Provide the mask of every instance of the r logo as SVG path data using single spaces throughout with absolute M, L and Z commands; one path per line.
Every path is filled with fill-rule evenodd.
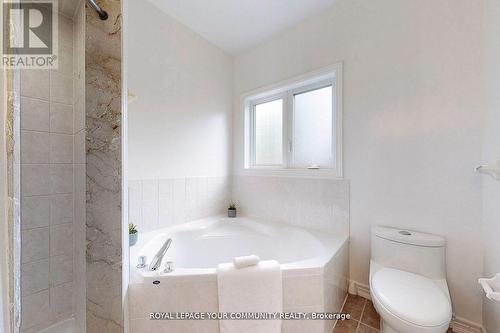
M 3 48 L 3 53 L 7 54 L 26 55 L 30 54 L 35 55 L 49 55 L 53 53 L 53 30 L 54 26 L 53 21 L 53 2 L 22 2 L 20 3 L 4 3 L 4 16 L 3 21 L 4 27 L 4 31 L 8 31 L 11 33 L 4 33 Z

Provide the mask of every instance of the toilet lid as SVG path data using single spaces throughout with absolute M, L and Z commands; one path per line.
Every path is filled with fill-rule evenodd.
M 415 274 L 399 270 L 388 268 L 383 268 L 375 273 L 372 279 L 372 292 L 379 302 L 392 314 L 406 321 L 419 326 L 440 326 L 450 321 L 451 317 L 451 305 L 448 297 L 443 290 L 438 287 L 434 281 L 425 277 Z

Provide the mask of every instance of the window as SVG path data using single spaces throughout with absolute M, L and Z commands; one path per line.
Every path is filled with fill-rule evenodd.
M 254 114 L 255 112 L 255 165 L 282 165 L 283 161 L 283 99 L 274 100 L 255 105 Z
M 248 141 L 245 166 L 246 170 L 267 170 L 297 172 L 312 174 L 327 174 L 337 177 L 341 177 L 341 137 L 340 90 L 341 68 L 338 64 L 334 71 L 313 76 L 261 92 L 245 100 L 248 114 L 246 128 Z
M 334 141 L 333 136 L 333 111 L 332 85 L 327 86 L 308 91 L 294 94 L 293 122 L 292 157 L 292 165 L 298 167 L 316 166 L 321 167 L 328 168 L 333 166 L 332 146 Z

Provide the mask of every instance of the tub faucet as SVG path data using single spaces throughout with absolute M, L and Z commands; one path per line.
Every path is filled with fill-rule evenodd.
M 172 238 L 168 238 L 158 252 L 156 254 L 152 260 L 149 266 L 149 270 L 155 271 L 159 268 L 160 268 L 162 260 L 170 246 L 172 242 Z

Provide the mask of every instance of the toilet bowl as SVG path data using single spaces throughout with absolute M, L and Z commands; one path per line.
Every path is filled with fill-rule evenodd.
M 445 275 L 445 239 L 439 236 L 405 230 L 383 227 L 373 227 L 372 232 L 372 258 L 370 264 L 370 292 L 374 306 L 381 318 L 381 329 L 383 333 L 443 333 L 447 331 L 452 317 L 451 301 Z

